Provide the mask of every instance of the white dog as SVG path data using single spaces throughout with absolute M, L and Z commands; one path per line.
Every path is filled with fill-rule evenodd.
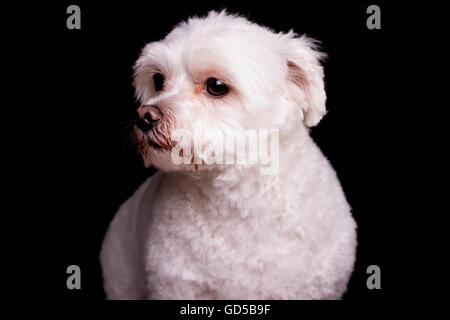
M 304 36 L 299 37 L 293 33 L 275 33 L 243 18 L 225 13 L 210 12 L 206 18 L 192 18 L 180 24 L 161 41 L 145 46 L 135 66 L 135 88 L 140 104 L 134 135 L 146 165 L 153 165 L 161 170 L 146 181 L 120 208 L 106 234 L 101 253 L 104 287 L 109 299 L 340 299 L 345 291 L 354 266 L 356 243 L 356 226 L 334 170 L 309 135 L 308 128 L 317 124 L 326 113 L 323 71 L 319 61 L 324 55 L 316 50 L 315 42 Z M 244 153 L 250 157 L 255 155 L 251 131 L 257 132 L 258 148 L 263 148 L 269 140 L 259 134 L 271 132 L 270 163 L 258 161 L 236 163 L 236 158 Z M 223 136 L 245 137 L 251 142 L 243 148 L 228 148 L 229 159 L 221 163 L 219 156 L 224 145 Z M 276 162 L 269 172 L 261 171 Z M 205 132 L 211 132 L 205 142 Z

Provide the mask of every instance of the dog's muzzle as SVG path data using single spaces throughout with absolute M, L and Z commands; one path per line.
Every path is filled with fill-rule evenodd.
M 143 144 L 147 144 L 156 149 L 171 151 L 173 146 L 173 143 L 170 136 L 171 131 L 175 124 L 174 117 L 170 109 L 153 105 L 142 105 L 137 109 L 136 116 L 136 128 L 134 134 L 142 150 Z

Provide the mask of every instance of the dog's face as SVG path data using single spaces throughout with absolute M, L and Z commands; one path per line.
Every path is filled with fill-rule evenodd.
M 177 26 L 164 40 L 147 45 L 143 50 L 135 66 L 135 76 L 134 83 L 137 97 L 141 105 L 138 109 L 134 135 L 146 165 L 153 165 L 164 170 L 201 170 L 211 168 L 220 168 L 222 164 L 212 163 L 207 157 L 217 155 L 217 150 L 224 146 L 224 135 L 241 136 L 250 130 L 273 129 L 278 130 L 280 142 L 286 143 L 292 130 L 317 124 L 325 112 L 325 95 L 323 83 L 323 72 L 319 62 L 322 54 L 316 51 L 313 41 L 305 37 L 296 37 L 294 33 L 276 34 L 243 18 L 212 12 L 206 18 L 190 20 Z M 174 163 L 174 156 L 188 157 L 189 163 Z M 188 142 L 190 147 L 179 147 Z M 209 152 L 205 152 L 205 146 L 209 146 Z M 233 156 L 240 152 L 236 149 Z M 248 147 L 240 151 L 248 151 Z

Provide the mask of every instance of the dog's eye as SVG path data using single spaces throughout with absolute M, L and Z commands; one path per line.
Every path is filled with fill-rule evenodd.
M 215 96 L 222 96 L 228 93 L 229 89 L 226 84 L 222 82 L 222 81 L 215 78 L 209 78 L 206 83 L 206 90 L 210 95 Z
M 156 92 L 161 91 L 163 89 L 164 85 L 164 76 L 160 73 L 155 73 L 153 76 L 154 83 L 155 89 Z

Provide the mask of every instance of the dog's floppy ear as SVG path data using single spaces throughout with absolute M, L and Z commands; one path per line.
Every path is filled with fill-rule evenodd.
M 285 35 L 287 39 L 287 49 L 284 54 L 288 68 L 288 79 L 293 82 L 298 90 L 294 90 L 294 98 L 300 105 L 304 122 L 309 127 L 315 126 L 322 118 L 326 113 L 326 106 L 325 108 L 326 96 L 323 79 L 324 73 L 320 62 L 325 56 L 325 54 L 317 50 L 317 42 L 305 36 L 298 37 L 292 31 Z

